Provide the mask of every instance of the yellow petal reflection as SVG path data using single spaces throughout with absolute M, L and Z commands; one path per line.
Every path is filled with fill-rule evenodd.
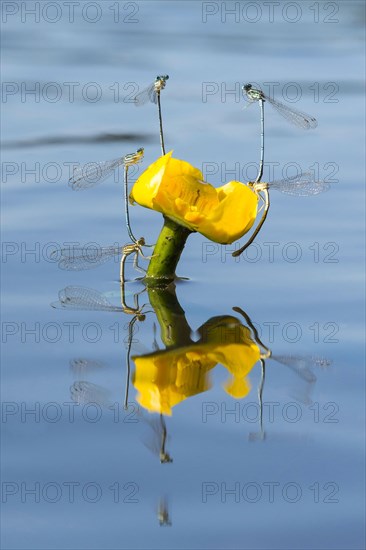
M 251 385 L 246 377 L 260 358 L 260 350 L 258 346 L 253 340 L 249 329 L 241 324 L 235 317 L 227 316 L 213 318 L 202 326 L 198 332 L 201 336 L 200 340 L 189 345 L 156 352 L 143 356 L 134 356 L 135 372 L 133 379 L 133 383 L 138 392 L 137 401 L 147 410 L 171 416 L 173 407 L 187 398 L 206 391 L 211 387 L 209 372 L 218 364 L 223 365 L 230 374 L 230 380 L 224 386 L 226 391 L 235 398 L 243 398 L 249 393 Z
M 131 192 L 130 200 L 143 206 L 160 212 L 172 219 L 177 223 L 202 234 L 211 240 L 223 244 L 229 244 L 240 238 L 252 227 L 257 215 L 258 197 L 249 187 L 238 181 L 232 181 L 219 188 L 214 188 L 211 184 L 203 182 L 202 172 L 185 161 L 173 158 L 171 151 L 152 164 L 136 181 Z

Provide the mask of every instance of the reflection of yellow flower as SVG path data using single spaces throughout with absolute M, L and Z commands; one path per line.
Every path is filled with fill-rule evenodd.
M 237 181 L 232 181 L 221 187 L 215 188 L 208 183 L 203 182 L 203 176 L 201 171 L 184 161 L 172 158 L 172 151 L 155 161 L 136 181 L 131 192 L 130 199 L 145 207 L 159 211 L 179 224 L 204 235 L 211 240 L 223 244 L 229 244 L 240 238 L 253 226 L 257 213 L 258 199 L 256 194 L 247 186 Z
M 206 373 L 217 364 L 198 352 L 192 346 L 170 351 L 160 351 L 145 356 L 133 358 L 136 368 L 133 382 L 138 392 L 137 401 L 145 408 L 152 412 L 157 412 L 167 415 L 171 415 L 171 408 L 180 402 L 189 397 L 205 391 L 211 386 Z
M 168 416 L 172 414 L 172 407 L 189 397 L 208 390 L 211 386 L 208 374 L 219 362 L 231 373 L 231 380 L 225 384 L 225 390 L 235 398 L 243 398 L 250 392 L 250 384 L 246 377 L 260 357 L 260 348 L 252 341 L 249 329 L 241 324 L 235 317 L 227 316 L 213 319 L 204 325 L 199 330 L 201 337 L 200 341 L 184 347 L 155 352 L 144 356 L 133 358 L 136 366 L 133 382 L 138 392 L 137 400 L 145 408 L 152 412 L 158 412 Z

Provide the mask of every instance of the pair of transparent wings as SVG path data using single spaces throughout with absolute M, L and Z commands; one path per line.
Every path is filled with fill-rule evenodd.
M 144 89 L 134 97 L 134 103 L 136 107 L 141 106 L 149 102 L 156 104 L 158 99 L 158 94 L 155 87 L 155 82 L 154 82 Z
M 258 184 L 254 184 L 254 188 L 259 189 L 263 185 L 270 190 L 276 190 L 282 193 L 297 196 L 315 196 L 330 189 L 330 184 L 324 181 L 316 181 L 312 173 L 308 172 L 309 173 L 303 173 L 292 177 L 263 184 L 259 181 Z
M 264 101 L 268 102 L 278 113 L 290 123 L 294 125 L 303 129 L 312 129 L 317 127 L 317 120 L 312 116 L 302 111 L 296 109 L 292 107 L 286 105 L 275 99 L 271 98 L 263 93 L 262 91 L 258 90 L 260 94 Z M 259 100 L 252 99 L 248 93 L 244 91 L 247 97 L 250 104 L 254 103 Z
M 76 381 L 70 388 L 70 395 L 72 400 L 76 403 L 80 405 L 84 404 L 93 403 L 97 404 L 101 406 L 105 406 L 109 405 L 109 392 L 104 388 L 100 386 L 87 381 Z
M 75 375 L 79 375 L 95 371 L 98 371 L 105 368 L 105 364 L 101 362 L 90 359 L 82 358 L 75 358 L 70 360 L 69 364 L 70 368 Z
M 61 257 L 58 264 L 59 268 L 65 270 L 76 271 L 92 269 L 103 264 L 112 258 L 122 255 L 123 251 L 123 247 L 119 246 L 112 246 L 114 245 L 106 247 L 74 247 L 61 249 L 60 253 Z
M 134 103 L 136 107 L 141 106 L 149 102 L 157 104 L 158 100 L 158 95 L 162 89 L 164 89 L 166 82 L 169 78 L 168 74 L 164 76 L 157 76 L 156 80 L 144 89 L 134 97 Z
M 59 301 L 52 303 L 51 306 L 55 308 L 74 310 L 104 311 L 121 312 L 124 310 L 121 306 L 114 306 L 103 294 L 96 290 L 78 286 L 68 286 L 60 291 L 58 295 Z
M 330 367 L 331 363 L 328 359 L 320 357 L 309 356 L 291 355 L 287 356 L 283 355 L 272 355 L 271 359 L 288 367 L 295 372 L 298 376 L 304 380 L 309 383 L 314 383 L 317 379 L 315 375 L 312 370 L 314 368 L 325 368 Z
M 91 188 L 99 184 L 109 177 L 111 173 L 113 173 L 115 169 L 124 164 L 125 160 L 125 156 L 111 161 L 97 162 L 89 163 L 90 166 L 86 165 L 74 169 L 72 177 L 69 180 L 69 186 L 74 190 L 81 190 Z
M 92 162 L 74 169 L 72 177 L 69 180 L 69 186 L 74 190 L 81 190 L 90 188 L 95 186 L 107 179 L 119 166 L 123 165 L 126 167 L 139 163 L 143 160 L 144 149 L 140 148 L 135 153 L 131 153 L 119 158 L 107 161 L 97 162 Z

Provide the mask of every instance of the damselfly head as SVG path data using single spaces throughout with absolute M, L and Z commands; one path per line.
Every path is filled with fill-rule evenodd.
M 145 246 L 146 242 L 145 244 L 145 240 L 144 237 L 140 237 L 137 242 L 138 245 L 141 246 Z
M 247 84 L 242 87 L 243 91 L 248 92 L 252 89 L 252 85 L 251 84 Z

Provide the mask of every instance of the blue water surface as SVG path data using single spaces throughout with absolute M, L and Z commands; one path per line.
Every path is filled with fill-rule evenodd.
M 314 2 L 203 2 L 191 1 L 81 2 L 72 9 L 67 2 L 2 2 L 2 11 L 2 402 L 2 547 L 8 549 L 364 549 L 364 273 L 361 259 L 364 248 L 364 3 L 360 1 Z M 52 253 L 69 243 L 124 244 L 129 240 L 124 223 L 121 172 L 91 190 L 73 192 L 67 184 L 71 164 L 114 159 L 144 146 L 145 160 L 132 174 L 133 179 L 160 155 L 157 113 L 153 104 L 137 109 L 130 99 L 159 74 L 170 74 L 162 99 L 166 148 L 202 170 L 205 179 L 217 187 L 231 180 L 247 181 L 255 178 L 259 154 L 259 110 L 256 104 L 247 109 L 239 88 L 248 81 L 318 119 L 318 128 L 307 132 L 290 125 L 266 104 L 265 179 L 279 179 L 309 170 L 330 184 L 330 191 L 311 197 L 295 197 L 273 192 L 269 218 L 254 244 L 238 260 L 230 256 L 235 247 L 214 245 L 197 233 L 190 237 L 178 267 L 177 297 L 193 333 L 213 316 L 233 315 L 243 320 L 233 307 L 246 311 L 273 355 L 324 359 L 310 368 L 313 378 L 306 380 L 295 369 L 273 360 L 267 361 L 262 399 L 264 403 L 262 427 L 258 414 L 258 389 L 262 381 L 260 362 L 249 373 L 251 390 L 245 399 L 234 399 L 224 389 L 229 373 L 219 364 L 211 374 L 211 389 L 180 402 L 165 420 L 172 463 L 161 464 L 151 447 L 159 447 L 159 420 L 136 404 L 136 388 L 130 383 L 128 411 L 123 409 L 126 373 L 126 341 L 131 315 L 118 312 L 52 309 L 60 291 L 69 285 L 91 288 L 119 306 L 119 263 L 113 259 L 95 270 L 61 271 Z M 153 312 L 135 324 L 131 355 L 152 352 L 156 343 L 164 348 Z M 136 206 L 130 209 L 135 233 L 155 242 L 163 222 L 160 214 Z M 128 261 L 127 303 L 143 287 Z M 167 509 L 169 518 L 159 522 L 158 507 Z M 92 391 L 91 397 L 82 397 L 82 388 Z M 140 306 L 149 300 L 143 292 Z

